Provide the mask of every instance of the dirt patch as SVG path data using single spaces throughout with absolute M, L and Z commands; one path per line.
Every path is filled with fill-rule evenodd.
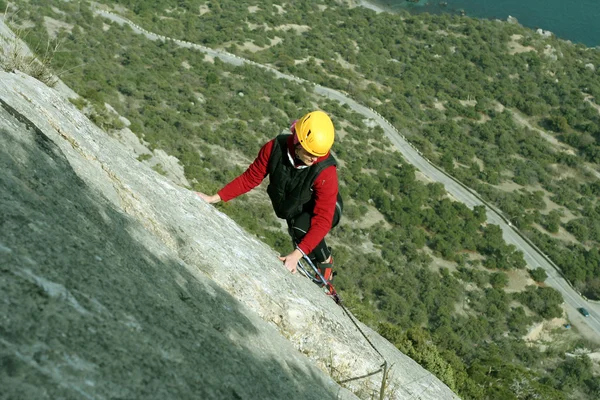
M 534 51 L 535 53 L 536 49 L 534 47 L 530 46 L 524 46 L 520 43 L 518 42 L 524 37 L 521 35 L 517 34 L 513 34 L 509 43 L 508 44 L 508 50 L 509 54 L 513 55 L 519 53 Z
M 121 5 L 118 5 L 116 4 L 112 6 L 112 8 L 116 13 L 123 14 L 127 14 L 129 11 L 129 9 Z
M 467 38 L 467 35 L 461 33 L 455 32 L 448 32 L 449 36 L 460 38 Z
M 344 120 L 340 120 L 342 121 L 336 121 L 336 130 L 335 132 L 337 137 L 336 140 L 342 140 L 346 137 L 348 133 L 345 130 L 346 126 L 347 127 L 352 125 Z
M 551 193 L 539 186 L 531 186 L 525 187 L 508 180 L 498 185 L 494 185 L 495 188 L 504 192 L 513 192 L 521 189 L 525 189 L 529 191 L 539 191 L 543 192 L 543 200 L 545 204 L 545 208 L 539 212 L 542 214 L 547 215 L 554 210 L 560 210 L 563 215 L 560 219 L 561 223 L 565 224 L 578 217 L 570 211 L 570 210 L 556 203 L 551 200 L 552 193 Z M 535 228 L 545 233 L 554 238 L 573 243 L 577 242 L 577 239 L 571 234 L 561 227 L 559 229 L 559 233 L 550 233 L 538 224 L 534 224 Z
M 443 103 L 436 99 L 434 102 L 434 108 L 440 111 L 445 111 L 446 109 Z
M 253 53 L 264 50 L 277 45 L 283 42 L 283 39 L 279 37 L 273 37 L 275 38 L 271 39 L 270 44 L 267 45 L 263 47 L 258 46 L 254 43 L 250 41 L 245 42 L 242 46 L 239 46 L 239 49 L 249 51 Z M 233 42 L 228 42 L 230 43 L 224 43 L 222 47 L 227 48 Z
M 504 105 L 499 102 L 496 101 L 494 104 L 494 109 L 495 111 L 500 113 L 504 111 L 505 107 Z
M 271 40 L 270 46 L 266 46 L 269 47 L 275 46 L 283 42 L 283 39 L 277 36 L 272 39 Z
M 590 359 L 593 362 L 594 366 L 593 370 L 594 374 L 600 374 L 600 352 L 590 352 L 592 353 L 588 353 L 587 355 Z
M 504 290 L 509 293 L 521 292 L 525 290 L 527 286 L 536 284 L 534 280 L 530 277 L 527 269 L 523 269 L 517 270 L 513 269 L 513 270 L 504 271 L 508 277 L 509 281 L 507 286 Z
M 366 229 L 378 223 L 378 222 L 382 222 L 384 227 L 386 230 L 391 228 L 390 224 L 386 222 L 384 217 L 375 207 L 371 206 L 367 206 L 368 209 L 365 215 L 358 221 L 354 224 L 356 228 L 362 229 Z
M 595 352 L 593 353 L 589 353 L 588 356 L 591 359 L 595 362 L 600 362 L 600 352 Z
M 488 122 L 492 119 L 485 113 L 481 112 L 479 113 L 480 119 L 474 122 L 481 124 Z
M 582 244 L 571 234 L 560 226 L 558 232 L 554 233 L 548 231 L 540 225 L 536 223 L 532 223 L 532 227 L 554 239 L 560 240 L 565 243 Z
M 507 180 L 497 185 L 491 185 L 497 189 L 506 192 L 512 192 L 521 190 L 538 191 L 543 191 L 544 193 L 548 193 L 544 189 L 537 186 L 523 186 L 518 184 L 511 180 Z
M 426 183 L 430 183 L 434 182 L 433 180 L 426 175 L 421 172 L 420 170 L 416 170 L 415 173 L 415 177 L 417 181 L 420 181 Z
M 484 169 L 485 168 L 485 164 L 484 164 L 483 160 L 479 159 L 478 157 L 474 156 L 472 159 L 472 161 L 476 163 L 479 167 L 480 169 Z
M 458 266 L 456 262 L 445 260 L 435 255 L 433 251 L 429 247 L 425 247 L 421 250 L 431 257 L 432 261 L 430 265 L 430 268 L 435 271 L 439 271 L 440 269 L 444 268 L 448 269 L 450 273 L 456 272 Z
M 336 62 L 340 64 L 343 68 L 355 71 L 355 65 L 352 64 L 343 59 L 341 55 L 338 53 L 336 53 Z
M 358 249 L 361 252 L 365 254 L 374 254 L 382 258 L 382 254 L 381 250 L 376 247 L 375 246 L 372 242 L 367 240 L 368 241 L 363 241 L 360 245 Z
M 254 53 L 260 51 L 264 49 L 263 47 L 260 47 L 256 45 L 252 42 L 246 42 L 239 48 L 242 50 L 246 50 Z
M 305 63 L 308 61 L 309 57 L 305 57 L 307 58 L 299 59 L 294 60 L 294 65 L 297 65 Z
M 544 49 L 543 54 L 548 57 L 553 58 L 555 61 L 557 58 L 556 53 L 556 49 L 554 48 L 550 45 L 546 45 Z
M 370 101 L 375 105 L 378 106 L 383 104 L 384 103 L 379 100 L 379 99 L 374 97 L 370 97 Z
M 561 223 L 566 223 L 578 217 L 573 214 L 570 210 L 552 201 L 550 198 L 552 195 L 551 193 L 541 188 L 534 188 L 534 190 L 539 190 L 544 192 L 544 196 L 543 198 L 546 205 L 546 210 L 539 211 L 543 214 L 547 214 L 551 211 L 560 209 L 563 214 L 561 218 Z
M 256 24 L 248 22 L 247 21 L 247 25 L 250 30 L 256 30 L 260 28 L 265 29 L 263 30 L 268 31 L 272 30 L 272 28 L 265 24 Z
M 451 201 L 456 202 L 460 202 L 458 198 L 457 198 L 452 194 L 450 192 L 446 192 L 446 195 L 444 197 Z
M 567 320 L 564 318 L 553 318 L 553 319 L 541 322 L 532 326 L 527 334 L 522 338 L 528 342 L 551 342 L 553 339 L 553 331 L 558 328 L 564 327 L 567 323 Z
M 308 62 L 309 58 L 313 58 L 313 59 L 317 65 L 322 66 L 322 65 L 324 61 L 321 59 L 316 58 L 312 57 L 308 57 L 303 59 L 297 60 L 295 60 L 295 65 L 301 64 L 307 62 Z
M 530 328 L 528 332 L 523 338 L 526 341 L 536 341 L 540 337 L 543 330 L 543 328 L 544 322 L 536 324 L 534 326 Z
M 361 79 L 359 85 L 361 88 L 365 89 L 369 88 L 370 85 L 372 85 L 379 91 L 383 91 L 388 92 L 388 88 L 379 82 L 374 81 L 367 79 L 362 75 L 361 74 Z M 372 101 L 379 105 L 383 103 L 378 99 L 374 97 L 371 97 Z M 352 66 L 353 70 L 356 67 L 351 64 L 347 64 Z
M 298 34 L 300 34 L 309 31 L 311 28 L 307 25 L 289 24 L 279 26 L 274 29 L 284 31 L 293 30 Z
M 477 101 L 476 100 L 472 100 L 468 99 L 469 100 L 459 100 L 459 103 L 463 106 L 467 106 L 474 107 L 477 103 Z
M 210 12 L 210 11 L 209 7 L 205 4 L 199 6 L 199 15 L 201 16 L 205 14 Z
M 259 11 L 261 9 L 257 6 L 248 6 L 248 12 L 252 14 L 253 13 L 255 13 Z
M 588 102 L 591 106 L 597 110 L 600 115 L 600 105 L 596 104 L 593 100 L 594 100 L 593 96 L 584 94 L 582 93 L 584 96 L 584 101 Z
M 45 16 L 44 17 L 44 25 L 47 31 L 50 38 L 54 40 L 61 31 L 65 31 L 71 34 L 72 28 L 73 30 L 74 25 L 70 24 Z
M 558 150 L 566 153 L 570 155 L 576 155 L 575 151 L 570 147 L 565 144 L 558 141 L 555 137 L 548 133 L 534 126 L 527 120 L 525 116 L 520 113 L 516 110 L 511 110 L 513 118 L 519 125 L 527 127 L 527 128 L 540 134 L 540 136 L 554 146 Z

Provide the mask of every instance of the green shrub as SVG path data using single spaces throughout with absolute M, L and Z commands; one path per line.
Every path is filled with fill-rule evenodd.
M 529 270 L 529 273 L 532 279 L 537 282 L 540 283 L 544 282 L 547 278 L 548 276 L 546 272 L 543 268 L 539 267 L 534 269 Z

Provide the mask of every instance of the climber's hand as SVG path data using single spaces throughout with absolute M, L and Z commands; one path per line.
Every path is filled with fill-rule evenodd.
M 210 204 L 219 203 L 217 202 L 221 201 L 221 198 L 219 194 L 212 195 L 207 195 L 203 193 L 199 192 L 196 192 L 196 194 L 206 202 Z
M 279 257 L 280 261 L 282 261 L 284 265 L 290 272 L 295 273 L 297 270 L 297 266 L 299 261 L 302 257 L 302 253 L 298 250 L 296 249 L 291 253 L 285 256 L 281 256 Z

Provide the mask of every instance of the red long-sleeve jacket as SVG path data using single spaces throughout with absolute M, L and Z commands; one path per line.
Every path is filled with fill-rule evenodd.
M 305 254 L 309 254 L 327 234 L 331 228 L 337 200 L 338 186 L 337 170 L 335 166 L 330 166 L 321 171 L 312 185 L 315 204 L 310 228 L 298 246 Z M 247 170 L 224 187 L 218 193 L 222 200 L 226 202 L 251 190 L 260 184 L 268 174 L 268 166 L 275 139 L 265 144 L 259 152 L 257 157 Z M 290 154 L 294 155 L 293 134 L 288 141 L 288 150 Z M 329 154 L 319 157 L 315 163 L 325 160 Z

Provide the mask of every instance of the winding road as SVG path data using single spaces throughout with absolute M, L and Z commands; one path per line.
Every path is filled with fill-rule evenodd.
M 530 268 L 542 267 L 548 274 L 546 285 L 554 288 L 562 294 L 565 302 L 565 308 L 572 324 L 579 328 L 586 337 L 600 341 L 600 304 L 587 301 L 561 276 L 557 267 L 531 243 L 522 236 L 514 226 L 489 204 L 485 203 L 477 194 L 439 169 L 422 156 L 391 124 L 375 111 L 358 103 L 339 91 L 318 85 L 314 85 L 315 93 L 346 104 L 354 110 L 375 121 L 383 128 L 386 136 L 391 142 L 402 154 L 408 163 L 412 164 L 431 180 L 442 183 L 448 193 L 471 208 L 478 205 L 485 205 L 488 223 L 495 224 L 501 227 L 504 240 L 508 243 L 514 245 L 524 253 L 524 258 Z M 151 40 L 171 41 L 182 47 L 197 49 L 212 57 L 218 58 L 225 62 L 235 65 L 251 64 L 273 72 L 278 78 L 290 80 L 302 83 L 311 83 L 303 79 L 282 73 L 271 67 L 260 64 L 220 50 L 216 50 L 200 45 L 181 40 L 168 38 L 148 31 L 136 25 L 127 19 L 115 14 L 101 10 L 95 10 L 96 13 L 116 23 L 129 25 L 136 32 L 144 35 Z M 590 316 L 585 319 L 577 310 L 583 306 L 590 312 Z

